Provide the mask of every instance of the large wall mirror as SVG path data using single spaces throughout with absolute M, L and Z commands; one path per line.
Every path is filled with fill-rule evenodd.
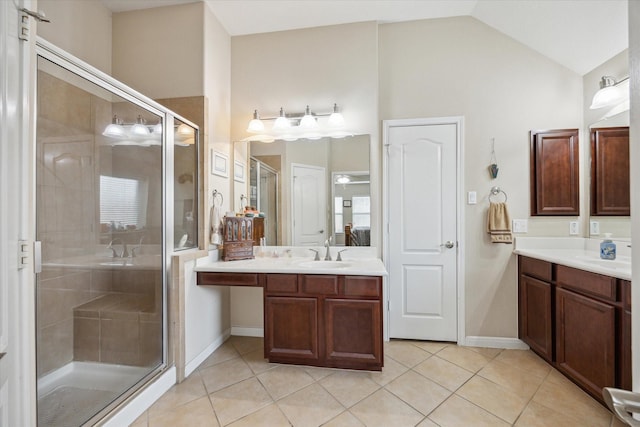
M 628 191 L 628 182 L 626 188 L 622 185 L 616 184 L 610 185 L 615 181 L 629 175 L 628 167 L 628 156 L 620 156 L 619 151 L 624 148 L 628 149 L 628 142 L 626 147 L 620 147 L 621 139 L 619 134 L 611 134 L 615 135 L 607 141 L 607 137 L 599 139 L 612 147 L 608 149 L 604 146 L 599 150 L 594 150 L 594 142 L 590 140 L 590 145 L 586 146 L 588 157 L 586 164 L 588 173 L 587 178 L 589 185 L 588 197 L 589 209 L 589 235 L 593 238 L 600 238 L 606 233 L 611 233 L 614 238 L 621 239 L 630 239 L 631 233 L 631 218 L 623 209 L 624 194 L 614 194 L 614 192 Z M 586 136 L 590 138 L 596 129 L 603 130 L 600 134 L 607 135 L 606 129 L 624 129 L 629 127 L 629 112 L 626 111 L 608 118 L 591 124 L 588 129 Z M 603 199 L 613 201 L 613 206 L 603 208 Z M 608 179 L 602 176 L 608 169 Z M 607 151 L 614 155 L 607 155 Z M 627 168 L 621 171 L 620 168 Z M 628 200 L 628 193 L 625 200 Z
M 276 141 L 271 143 L 253 142 L 249 143 L 249 176 L 246 191 L 250 205 L 256 207 L 265 217 L 265 235 L 267 245 L 315 246 L 322 245 L 327 239 L 332 238 L 332 245 L 369 246 L 371 230 L 371 195 L 369 179 L 370 165 L 370 135 L 357 135 L 340 139 L 324 138 L 318 140 Z

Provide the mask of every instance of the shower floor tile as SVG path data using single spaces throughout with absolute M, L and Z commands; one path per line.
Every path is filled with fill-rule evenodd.
M 45 396 L 39 399 L 38 403 L 39 407 L 38 414 L 38 425 L 53 427 L 65 427 L 75 425 L 80 425 L 97 413 L 110 402 L 118 396 L 118 393 L 114 392 L 99 390 L 88 390 L 84 388 L 80 388 L 68 386 L 62 386 Z

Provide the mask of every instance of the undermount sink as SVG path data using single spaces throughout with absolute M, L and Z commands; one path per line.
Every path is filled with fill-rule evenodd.
M 326 261 L 322 260 L 320 261 L 313 261 L 303 262 L 299 264 L 302 267 L 316 269 L 331 269 L 346 268 L 350 266 L 351 264 L 347 262 L 339 261 Z

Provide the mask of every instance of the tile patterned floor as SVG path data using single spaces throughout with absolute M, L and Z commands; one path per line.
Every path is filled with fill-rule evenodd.
M 410 341 L 392 341 L 385 344 L 385 367 L 383 372 L 365 372 L 271 364 L 262 358 L 263 341 L 259 338 L 231 337 L 182 383 L 173 387 L 134 423 L 132 427 L 189 426 L 268 426 L 385 427 L 417 426 L 421 427 L 488 426 L 619 427 L 623 426 L 610 412 L 530 351 L 462 347 L 445 343 Z

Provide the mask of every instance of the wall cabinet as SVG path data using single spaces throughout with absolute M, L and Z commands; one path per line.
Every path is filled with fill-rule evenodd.
M 597 399 L 602 401 L 602 387 L 612 387 L 631 389 L 631 331 L 630 282 L 602 275 L 526 257 L 520 256 L 518 261 L 519 269 L 519 336 L 533 350 Z
M 591 215 L 598 216 L 630 216 L 630 194 L 629 127 L 615 127 L 613 128 L 591 128 L 591 176 L 590 195 Z
M 578 129 L 562 129 L 558 130 L 530 131 L 530 155 L 531 167 L 530 178 L 531 216 L 558 215 L 579 215 L 579 176 Z

